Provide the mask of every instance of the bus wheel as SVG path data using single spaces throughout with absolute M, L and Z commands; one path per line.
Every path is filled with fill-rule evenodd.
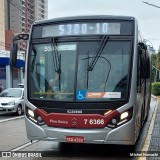
M 22 109 L 21 105 L 18 105 L 16 113 L 19 117 L 22 113 Z

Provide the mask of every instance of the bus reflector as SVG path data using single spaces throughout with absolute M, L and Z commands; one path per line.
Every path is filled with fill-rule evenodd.
M 42 109 L 40 110 L 47 114 L 48 113 L 44 110 Z
M 107 111 L 104 113 L 104 117 L 105 116 L 111 112 L 113 111 L 111 110 Z

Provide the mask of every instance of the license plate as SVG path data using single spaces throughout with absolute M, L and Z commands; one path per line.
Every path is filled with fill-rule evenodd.
M 84 143 L 84 137 L 82 136 L 66 136 L 66 142 L 79 143 Z

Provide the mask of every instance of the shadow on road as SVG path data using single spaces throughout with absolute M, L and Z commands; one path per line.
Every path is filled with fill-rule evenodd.
M 131 153 L 133 153 L 134 149 L 134 147 L 132 146 L 111 145 L 101 144 L 83 144 L 65 143 L 59 143 L 58 150 L 53 150 L 53 152 L 48 152 L 50 153 L 45 152 L 46 156 L 48 156 L 48 154 L 53 154 L 49 156 L 58 157 L 69 157 L 67 158 L 74 157 L 91 157 L 96 159 L 100 157 L 102 158 L 109 157 L 116 157 L 119 159 L 121 159 L 121 157 L 123 157 L 122 159 L 128 159 L 126 160 L 131 159 L 130 154 Z

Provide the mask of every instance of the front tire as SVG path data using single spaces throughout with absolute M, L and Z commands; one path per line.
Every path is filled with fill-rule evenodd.
M 21 105 L 18 105 L 16 113 L 19 117 L 22 113 L 22 109 Z

